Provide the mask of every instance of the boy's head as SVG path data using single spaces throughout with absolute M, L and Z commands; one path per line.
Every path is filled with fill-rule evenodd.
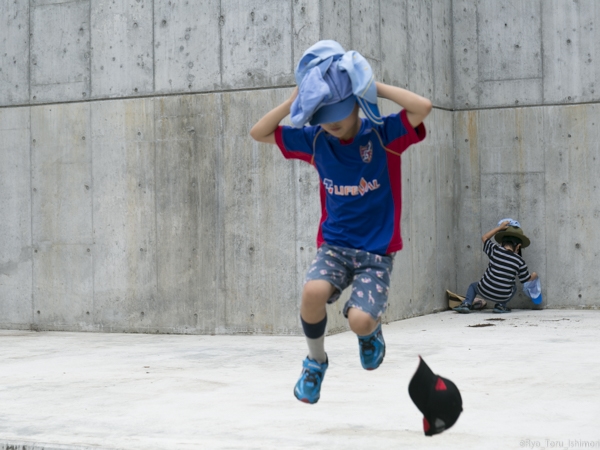
M 352 129 L 360 130 L 357 104 L 364 110 L 367 118 L 377 125 L 381 125 L 383 121 L 377 105 L 377 90 L 372 70 L 367 60 L 355 51 L 345 52 L 340 44 L 331 40 L 324 40 L 318 42 L 305 51 L 295 70 L 295 76 L 299 89 L 298 94 L 291 106 L 290 116 L 293 125 L 300 128 L 308 121 L 311 125 L 338 124 L 347 120 L 352 122 Z M 325 130 L 340 138 L 335 131 L 339 126 L 324 127 Z
M 515 252 L 519 251 L 521 246 L 522 246 L 522 243 L 520 239 L 512 236 L 506 236 L 502 238 L 502 242 L 501 243 L 502 247 L 509 249 L 514 252 Z
M 358 102 L 354 101 L 349 114 L 342 119 L 329 122 L 320 122 L 321 127 L 328 133 L 337 138 L 343 140 L 350 140 L 359 132 L 361 124 L 359 116 L 359 107 Z
M 324 130 L 335 137 L 342 139 L 349 139 L 355 136 L 358 132 L 360 128 L 359 111 L 359 106 L 353 93 L 351 80 L 347 73 L 339 69 L 337 61 L 332 63 L 326 72 L 322 75 L 323 79 L 329 88 L 331 93 L 330 98 L 321 105 L 314 113 L 309 122 L 312 125 L 321 125 Z

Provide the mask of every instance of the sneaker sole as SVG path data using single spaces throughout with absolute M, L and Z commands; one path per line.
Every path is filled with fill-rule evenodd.
M 307 404 L 313 404 L 317 403 L 320 397 L 318 398 L 313 402 L 312 402 L 307 398 L 301 398 L 297 396 L 295 390 L 294 391 L 294 396 L 301 402 Z

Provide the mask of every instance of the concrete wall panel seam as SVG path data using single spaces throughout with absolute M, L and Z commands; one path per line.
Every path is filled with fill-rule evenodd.
M 219 86 L 223 86 L 223 46 L 223 26 L 226 19 L 223 12 L 222 0 L 219 0 L 219 25 L 218 29 L 219 29 L 218 33 L 219 49 Z
M 349 34 L 350 46 L 351 48 L 355 48 L 354 41 L 354 35 L 353 31 L 354 27 L 352 25 L 352 17 L 353 19 L 352 8 L 353 2 L 358 0 L 349 0 L 348 2 L 348 6 L 350 21 Z
M 35 306 L 34 302 L 35 282 L 35 258 L 33 258 L 33 252 L 35 252 L 33 229 L 33 169 L 33 146 L 31 132 L 32 117 L 31 116 L 32 108 L 28 106 L 29 126 L 29 137 L 28 141 L 29 153 L 29 188 L 30 210 L 30 219 L 31 241 L 32 260 L 31 283 L 31 294 L 30 298 L 31 306 L 31 311 L 30 324 L 33 325 L 35 321 Z
M 92 250 L 91 255 L 91 301 L 90 310 L 86 311 L 87 314 L 91 315 L 91 323 L 95 321 L 96 312 L 95 303 L 95 298 L 96 264 L 96 243 L 94 213 L 95 184 L 94 181 L 94 149 L 95 139 L 93 139 L 93 132 L 91 129 L 89 138 L 91 150 L 90 161 L 90 189 L 92 193 L 91 212 L 90 210 L 91 218 L 91 235 L 92 233 L 91 246 Z M 91 104 L 88 110 L 88 121 L 91 127 L 93 123 L 93 109 Z M 90 10 L 90 25 L 91 23 L 91 7 Z
M 293 4 L 293 0 L 290 0 L 290 21 L 292 33 L 293 35 L 291 40 L 290 41 L 290 52 L 291 56 L 290 65 L 290 73 L 294 73 L 295 66 L 294 63 L 296 59 L 296 57 L 294 53 L 294 43 L 296 36 L 294 33 L 295 27 L 294 15 Z
M 433 48 L 434 42 L 435 30 L 434 32 L 433 8 L 432 10 L 432 19 L 430 24 L 430 28 L 429 32 L 430 36 L 430 47 Z M 434 75 L 431 80 L 431 93 L 428 98 L 433 98 L 437 92 L 436 87 L 436 76 Z M 430 69 L 431 73 L 434 73 L 435 63 L 435 51 L 431 51 L 431 65 Z
M 31 44 L 32 40 L 31 38 L 32 34 L 31 19 L 31 0 L 28 0 L 28 25 L 27 23 L 28 31 L 28 88 L 28 92 L 27 103 L 31 103 L 32 93 L 32 86 L 31 65 L 32 67 L 31 60 Z M 31 119 L 30 122 L 31 124 Z
M 92 7 L 91 2 L 88 8 L 88 22 L 90 30 L 89 35 L 89 45 L 88 49 L 90 66 L 89 77 L 89 95 L 90 99 L 94 94 L 93 89 L 93 83 L 92 76 L 94 75 L 91 66 L 94 59 L 94 55 L 93 36 L 92 29 L 93 25 L 92 18 Z M 93 226 L 93 220 L 92 223 Z
M 479 22 L 480 24 L 480 14 L 479 7 L 480 1 L 476 1 L 474 6 L 475 12 L 475 19 L 476 47 L 475 51 L 477 56 L 477 76 L 476 80 L 477 88 L 476 94 L 477 102 L 477 106 L 480 106 L 481 89 L 480 89 L 479 85 L 482 79 L 481 72 L 480 47 L 479 43 L 480 31 Z
M 382 23 L 381 4 L 381 0 L 377 1 L 378 7 L 378 13 L 377 17 L 378 23 L 378 47 L 379 59 L 381 66 L 382 66 L 383 66 L 382 62 L 383 60 L 382 37 Z M 381 80 L 383 77 L 383 67 L 382 67 L 381 72 Z
M 540 11 L 541 17 L 539 30 L 540 36 L 541 56 L 540 54 L 541 64 L 542 91 L 541 94 L 541 104 L 545 104 L 544 72 L 545 68 L 544 61 L 545 54 L 544 43 L 544 31 L 543 29 L 545 20 L 543 20 L 544 14 L 544 1 L 540 1 Z
M 451 6 L 450 11 L 451 15 L 450 20 L 451 33 L 450 34 L 451 38 L 450 51 L 451 73 L 451 83 L 452 87 L 451 104 L 451 109 L 455 110 L 456 101 L 455 94 L 456 67 L 454 44 L 455 40 L 455 25 L 454 21 L 455 13 L 455 4 L 453 0 L 451 0 Z M 454 128 L 454 115 L 453 117 L 453 130 Z
M 152 0 L 152 57 L 152 92 L 154 93 L 157 91 L 156 86 L 156 13 L 155 2 L 156 1 Z M 220 35 L 219 40 L 220 42 Z

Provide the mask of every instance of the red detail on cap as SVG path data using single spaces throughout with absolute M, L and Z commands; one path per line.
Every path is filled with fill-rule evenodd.
M 428 432 L 430 428 L 430 424 L 429 423 L 425 417 L 423 417 L 423 424 L 424 432 Z
M 443 391 L 447 390 L 447 386 L 446 385 L 441 378 L 438 378 L 435 388 L 436 391 Z

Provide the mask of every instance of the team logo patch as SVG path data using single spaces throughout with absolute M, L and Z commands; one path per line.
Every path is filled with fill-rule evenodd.
M 359 147 L 360 153 L 362 160 L 366 163 L 370 163 L 371 159 L 372 159 L 373 151 L 372 143 L 370 140 L 366 146 L 361 146 Z

